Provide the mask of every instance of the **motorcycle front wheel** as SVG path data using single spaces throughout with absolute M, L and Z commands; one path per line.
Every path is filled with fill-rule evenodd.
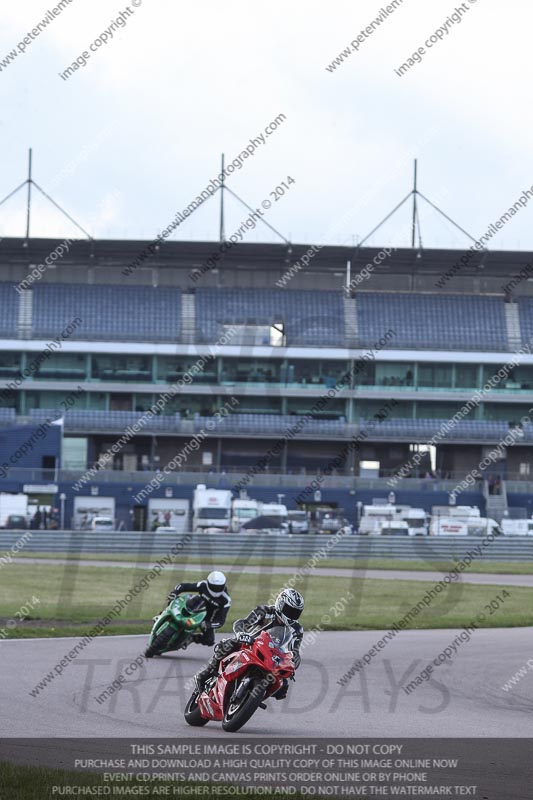
M 234 704 L 230 701 L 222 722 L 223 729 L 228 732 L 235 732 L 241 728 L 252 716 L 258 708 L 265 695 L 265 690 L 259 688 L 260 680 L 252 682 L 249 689 L 244 696 L 239 702 Z
M 156 655 L 160 655 L 168 651 L 170 643 L 177 632 L 173 629 L 171 625 L 168 625 L 161 633 L 156 636 L 146 650 L 144 654 L 146 658 L 151 658 Z M 181 637 L 173 644 L 172 649 L 177 649 L 175 645 L 181 643 Z
M 190 698 L 185 707 L 184 716 L 187 723 L 192 726 L 205 726 L 209 720 L 202 717 L 197 704 L 198 693 L 195 691 Z

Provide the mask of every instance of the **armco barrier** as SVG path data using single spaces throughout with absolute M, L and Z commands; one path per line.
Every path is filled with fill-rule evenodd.
M 7 554 L 15 556 L 25 552 L 39 553 L 114 554 L 143 554 L 147 557 L 165 555 L 175 544 L 184 541 L 179 560 L 191 560 L 212 557 L 268 557 L 281 558 L 294 557 L 304 560 L 327 546 L 332 537 L 325 535 L 301 535 L 183 534 L 136 532 L 46 531 L 31 531 L 31 537 L 17 553 L 12 551 L 25 533 L 21 531 L 0 531 L 0 559 Z M 348 535 L 340 539 L 329 551 L 330 556 L 348 560 L 374 558 L 419 559 L 426 561 L 460 559 L 481 544 L 482 537 L 392 537 Z M 506 537 L 500 536 L 483 548 L 481 557 L 486 560 L 499 561 L 533 561 L 533 537 Z

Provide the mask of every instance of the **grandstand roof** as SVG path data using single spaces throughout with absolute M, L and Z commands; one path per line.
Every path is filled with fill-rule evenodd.
M 66 280 L 58 276 L 64 268 L 69 268 L 71 281 L 77 269 L 87 271 L 98 267 L 107 269 L 110 281 L 125 280 L 119 269 L 134 261 L 151 242 L 140 240 L 83 240 L 73 241 L 67 254 L 57 262 L 56 270 L 47 270 L 44 280 Z M 275 272 L 276 278 L 286 269 L 295 264 L 308 250 L 309 244 L 240 243 L 233 246 L 218 263 L 219 271 L 243 270 L 248 271 Z M 470 247 L 466 243 L 464 250 L 398 248 L 375 269 L 376 274 L 394 276 L 431 276 L 434 280 L 453 266 Z M 518 272 L 533 257 L 532 253 L 517 251 L 488 251 L 474 255 L 472 259 L 445 288 L 446 292 L 465 291 L 462 280 L 482 277 L 488 279 L 508 278 Z M 214 241 L 164 241 L 154 255 L 142 262 L 142 268 L 158 268 L 163 281 L 166 270 L 182 271 L 204 264 L 207 259 L 218 251 L 219 243 Z M 65 239 L 25 238 L 7 237 L 0 241 L 0 262 L 3 280 L 20 279 L 20 268 L 27 269 L 30 264 L 40 264 Z M 302 273 L 344 273 L 348 259 L 352 261 L 352 275 L 369 263 L 381 252 L 381 248 L 327 245 L 323 247 Z M 5 271 L 13 267 L 13 275 Z M 293 288 L 290 281 L 286 288 Z

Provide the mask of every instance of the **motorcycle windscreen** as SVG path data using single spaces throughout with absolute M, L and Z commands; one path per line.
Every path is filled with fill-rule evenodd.
M 183 614 L 183 609 L 185 605 L 185 600 L 182 596 L 178 596 L 178 597 L 172 600 L 166 610 L 176 620 L 181 621 Z
M 291 650 L 292 632 L 288 627 L 281 625 L 275 625 L 267 631 L 276 647 L 282 650 L 287 651 Z

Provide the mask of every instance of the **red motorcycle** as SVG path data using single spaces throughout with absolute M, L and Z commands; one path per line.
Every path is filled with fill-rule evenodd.
M 204 726 L 209 720 L 222 721 L 222 726 L 225 731 L 234 732 L 240 729 L 252 716 L 259 707 L 267 708 L 263 701 L 274 694 L 281 688 L 284 679 L 293 678 L 295 670 L 292 654 L 289 648 L 291 637 L 291 631 L 283 626 L 275 626 L 263 631 L 255 638 L 251 636 L 241 643 L 239 650 L 223 658 L 220 663 L 218 675 L 209 679 L 201 693 L 196 690 L 187 703 L 184 714 L 187 723 L 194 726 Z

